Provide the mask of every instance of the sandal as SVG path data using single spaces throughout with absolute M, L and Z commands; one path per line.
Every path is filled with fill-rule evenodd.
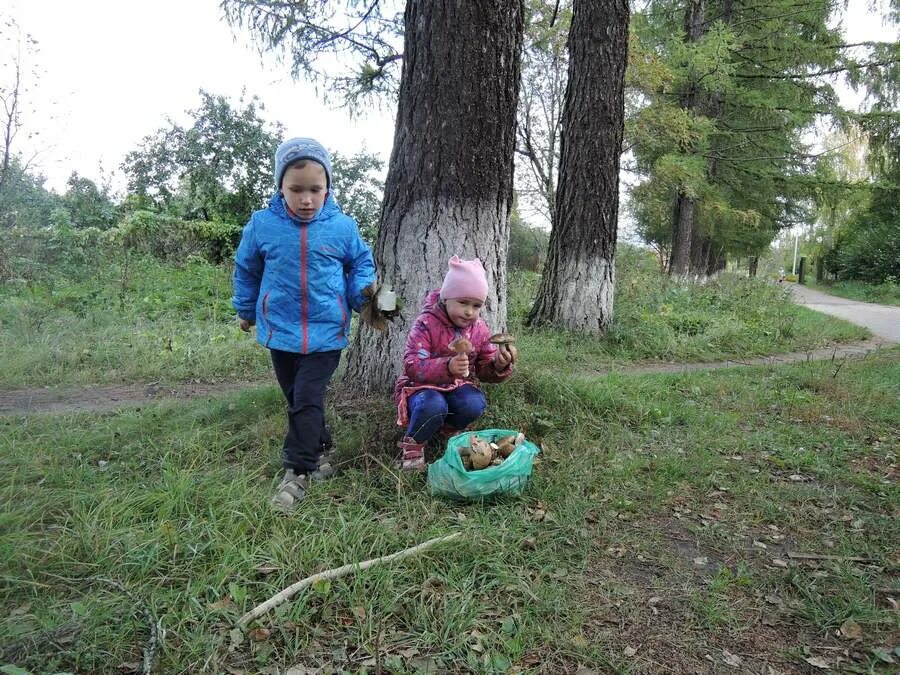
M 333 477 L 336 473 L 337 457 L 337 451 L 333 442 L 330 430 L 326 427 L 319 446 L 319 454 L 318 467 L 309 476 L 316 481 L 326 480 Z
M 286 513 L 292 511 L 304 498 L 309 488 L 309 476 L 305 474 L 295 474 L 293 470 L 287 470 L 272 499 L 272 506 L 278 510 Z
M 333 447 L 320 456 L 317 469 L 310 474 L 310 478 L 316 481 L 326 480 L 332 478 L 336 472 L 336 467 L 337 453 Z

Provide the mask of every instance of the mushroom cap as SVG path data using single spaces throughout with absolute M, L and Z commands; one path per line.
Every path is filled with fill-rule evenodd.
M 467 338 L 461 337 L 455 339 L 448 345 L 449 349 L 458 353 L 467 353 L 473 349 L 472 344 Z
M 489 337 L 489 342 L 495 344 L 509 344 L 515 342 L 516 340 L 515 336 L 507 333 L 498 333 L 493 335 Z

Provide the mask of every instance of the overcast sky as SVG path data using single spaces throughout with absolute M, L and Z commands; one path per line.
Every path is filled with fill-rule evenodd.
M 370 110 L 352 120 L 344 110 L 332 110 L 321 101 L 311 83 L 291 81 L 286 66 L 278 66 L 270 56 L 263 62 L 246 35 L 235 37 L 223 19 L 216 0 L 7 0 L 1 14 L 13 15 L 22 30 L 38 40 L 38 51 L 32 64 L 41 78 L 25 104 L 27 131 L 40 131 L 37 142 L 28 148 L 22 139 L 19 152 L 40 151 L 35 164 L 48 178 L 48 187 L 62 191 L 71 170 L 98 181 L 101 164 L 107 174 L 116 174 L 125 154 L 136 147 L 142 138 L 165 125 L 166 116 L 184 122 L 184 111 L 199 106 L 199 89 L 227 96 L 236 104 L 242 90 L 258 95 L 267 108 L 263 116 L 284 125 L 288 135 L 312 135 L 329 147 L 348 154 L 364 148 L 388 160 L 393 132 L 393 111 Z M 896 35 L 866 10 L 870 0 L 849 0 L 850 10 L 845 21 L 846 36 L 850 41 L 896 39 Z
M 126 153 L 136 147 L 143 137 L 164 126 L 167 116 L 184 123 L 184 111 L 198 107 L 200 89 L 238 101 L 242 90 L 259 96 L 266 109 L 262 116 L 285 127 L 287 135 L 312 135 L 333 149 L 349 154 L 364 148 L 388 159 L 393 132 L 393 111 L 370 111 L 351 119 L 345 111 L 328 109 L 310 83 L 290 80 L 289 67 L 277 64 L 272 56 L 262 59 L 246 35 L 236 38 L 221 16 L 217 0 L 12 0 L 12 6 L 0 11 L 14 16 L 23 31 L 38 40 L 38 52 L 32 59 L 41 80 L 26 106 L 28 131 L 41 131 L 32 149 L 41 151 L 36 164 L 48 178 L 48 186 L 60 191 L 72 170 L 97 181 L 101 164 L 107 173 L 116 172 Z

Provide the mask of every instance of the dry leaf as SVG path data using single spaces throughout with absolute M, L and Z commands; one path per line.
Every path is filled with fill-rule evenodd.
M 216 611 L 224 609 L 234 609 L 235 605 L 231 598 L 230 593 L 221 599 L 215 602 L 208 605 L 208 609 L 211 611 Z
M 820 669 L 830 669 L 830 666 L 824 658 L 816 656 L 818 657 L 805 657 L 804 661 L 813 666 Z
M 267 640 L 271 635 L 271 630 L 263 627 L 250 630 L 248 634 L 249 638 L 255 642 L 259 642 Z
M 862 628 L 858 623 L 851 619 L 848 619 L 842 623 L 840 627 L 840 631 L 843 636 L 849 639 L 857 639 L 862 637 L 863 633 Z
M 788 562 L 782 559 L 778 558 L 774 558 L 773 560 L 772 558 L 772 564 L 776 567 L 782 568 L 786 568 L 789 566 Z
M 736 668 L 741 666 L 743 662 L 742 658 L 732 653 L 727 650 L 723 650 L 722 654 L 724 662 L 728 665 Z
M 361 621 L 365 621 L 367 614 L 365 608 L 361 606 L 356 606 L 352 608 L 353 614 Z
M 255 570 L 259 573 L 263 575 L 267 575 L 278 570 L 280 568 L 276 566 L 268 564 L 264 564 L 256 567 Z
M 630 646 L 627 646 L 623 651 L 624 656 L 629 657 L 629 658 L 635 656 L 637 652 L 637 649 Z
M 708 563 L 708 557 L 704 556 L 693 558 L 693 564 L 696 566 L 706 566 Z

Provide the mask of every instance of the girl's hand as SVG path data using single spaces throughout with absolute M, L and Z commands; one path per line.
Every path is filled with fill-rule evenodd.
M 505 370 L 509 365 L 515 362 L 517 355 L 517 349 L 512 345 L 502 344 L 498 346 L 494 359 L 495 369 L 499 371 Z
M 455 377 L 464 378 L 469 375 L 469 359 L 467 353 L 460 353 L 451 358 L 448 363 L 448 372 Z
M 255 325 L 255 321 L 252 321 L 244 319 L 239 319 L 239 325 L 240 329 L 245 332 L 250 332 L 250 328 Z

